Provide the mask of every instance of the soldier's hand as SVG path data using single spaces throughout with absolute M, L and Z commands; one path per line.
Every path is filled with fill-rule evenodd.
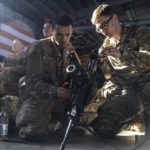
M 64 51 L 71 52 L 73 52 L 75 49 L 75 47 L 69 42 L 65 44 L 64 47 Z
M 101 64 L 103 64 L 104 60 L 104 55 L 100 53 L 98 55 L 98 59 Z
M 72 90 L 67 88 L 59 87 L 57 90 L 57 96 L 58 98 L 67 99 L 71 98 L 72 92 Z
M 112 56 L 120 58 L 121 56 L 121 55 L 120 51 L 116 49 L 116 48 L 111 46 L 111 47 L 104 48 L 102 52 L 100 54 L 104 56 Z

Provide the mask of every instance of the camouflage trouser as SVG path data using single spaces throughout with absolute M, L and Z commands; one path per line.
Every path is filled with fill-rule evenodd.
M 142 113 L 143 113 L 143 106 L 141 100 L 141 96 L 139 92 L 141 92 L 142 91 L 135 89 L 137 90 L 132 89 L 128 90 L 122 90 L 122 91 L 118 89 L 116 89 L 116 92 L 114 89 L 112 93 L 117 93 L 116 95 L 111 95 L 111 91 L 106 101 L 103 105 L 99 107 L 98 112 L 98 116 L 91 124 L 91 125 L 97 134 L 104 137 L 110 137 L 114 136 L 118 133 L 123 129 L 127 127 L 131 121 L 135 119 L 136 116 Z M 144 91 L 142 95 L 145 93 Z M 150 108 L 149 106 L 148 111 Z M 150 103 L 148 103 L 149 104 L 150 106 Z
M 58 129 L 58 122 L 62 124 L 62 128 L 60 129 L 65 128 L 68 124 L 68 115 L 67 117 L 68 108 L 70 108 L 70 100 L 68 101 L 64 101 L 60 99 L 54 99 L 54 101 L 52 102 L 50 102 L 46 99 L 33 99 L 31 100 L 30 98 L 21 103 L 21 108 L 20 106 L 19 111 L 16 118 L 16 124 L 19 129 L 19 136 L 22 138 L 32 140 L 37 140 L 48 136 L 52 134 L 50 133 L 55 133 L 56 129 Z M 89 113 L 87 109 L 86 111 L 81 119 L 81 121 L 89 123 L 94 118 L 98 115 L 96 113 L 93 109 L 93 107 L 96 108 L 94 104 L 94 106 L 92 105 L 91 109 L 92 109 Z
M 149 136 L 150 138 L 150 82 L 146 83 L 140 90 L 140 97 L 143 104 L 144 110 L 144 114 L 145 124 L 145 128 L 146 132 L 145 130 L 146 136 Z
M 49 135 L 55 131 L 57 125 L 57 121 L 62 121 L 62 122 L 66 120 L 67 116 L 64 116 L 67 114 L 66 107 L 68 107 L 64 101 L 59 99 L 55 99 L 51 102 L 47 100 L 49 99 L 40 99 L 36 98 L 31 100 L 30 98 L 21 103 L 21 108 L 20 106 L 19 111 L 16 118 L 16 125 L 19 129 L 19 135 L 22 139 L 23 138 L 31 140 L 37 140 L 45 137 Z

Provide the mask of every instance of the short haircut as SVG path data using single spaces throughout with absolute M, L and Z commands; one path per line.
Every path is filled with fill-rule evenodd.
M 50 20 L 46 20 L 44 24 L 46 24 L 47 23 L 52 25 L 52 21 Z
M 66 26 L 73 25 L 72 19 L 68 16 L 66 15 L 58 15 L 60 16 L 56 16 L 54 20 L 53 24 L 52 28 L 53 27 L 54 30 L 55 26 L 56 25 Z
M 13 41 L 17 40 L 18 41 L 24 46 L 25 44 L 23 40 L 18 38 L 15 38 Z
M 91 21 L 93 25 L 94 24 L 95 24 L 98 18 L 102 16 L 107 16 L 115 14 L 114 13 L 111 6 L 110 6 L 106 4 L 102 4 L 100 5 L 94 10 Z

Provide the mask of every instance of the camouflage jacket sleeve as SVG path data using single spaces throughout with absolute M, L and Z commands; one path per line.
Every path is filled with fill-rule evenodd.
M 20 63 L 13 67 L 11 71 L 17 73 L 25 74 L 24 73 L 24 71 L 25 67 L 24 69 L 25 65 L 24 67 L 25 62 L 25 58 L 22 58 L 20 61 Z
M 21 57 L 20 55 L 20 58 L 12 57 L 11 59 L 11 56 L 8 56 L 4 61 L 4 67 L 12 67 L 11 71 L 13 72 L 20 73 L 24 73 L 24 65 L 25 59 L 24 54 L 23 52 Z
M 94 66 L 93 71 L 94 71 L 92 75 L 92 78 L 90 86 L 90 90 L 88 94 L 87 103 L 87 104 L 95 99 L 99 92 L 99 91 L 102 87 L 105 81 L 105 78 L 103 73 L 101 69 L 101 67 L 98 61 L 97 61 L 95 65 L 96 66 L 98 67 L 96 69 Z
M 139 27 L 136 32 L 136 38 L 138 39 L 136 39 L 138 47 L 138 51 L 133 50 L 131 49 L 130 51 L 123 49 L 125 50 L 121 50 L 122 55 L 121 57 L 121 61 L 124 62 L 128 61 L 128 63 L 133 64 L 136 66 L 140 66 L 139 65 L 142 67 L 143 66 L 148 66 L 149 68 L 150 64 L 150 30 L 147 28 L 143 27 Z
M 43 63 L 43 56 L 41 48 L 37 45 L 35 45 L 31 47 L 31 51 L 30 54 L 27 59 L 26 70 L 26 75 L 25 79 L 26 85 L 26 89 L 28 94 L 29 94 L 29 92 L 32 97 L 45 98 L 51 100 L 53 100 L 56 96 L 56 92 L 58 87 L 57 86 L 54 82 L 50 81 L 49 80 L 49 76 L 53 73 L 51 72 L 47 72 L 49 73 L 44 72 L 44 67 L 46 67 Z
M 144 52 L 130 51 L 131 52 L 125 51 L 123 54 L 122 58 L 121 59 L 122 62 L 131 64 L 135 66 L 140 68 L 144 68 L 145 67 L 150 68 L 150 52 Z

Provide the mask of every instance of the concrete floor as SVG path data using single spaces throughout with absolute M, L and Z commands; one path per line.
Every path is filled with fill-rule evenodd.
M 114 138 L 110 140 L 105 141 L 105 142 L 93 136 L 88 134 L 84 136 L 74 136 L 70 137 L 68 142 L 65 148 L 65 150 L 133 150 L 136 145 L 141 142 L 144 136 L 145 135 L 136 135 L 136 132 L 126 132 L 120 134 Z M 37 142 L 37 143 L 21 140 L 18 136 L 14 135 L 10 135 L 9 137 L 9 141 L 5 142 L 0 141 L 0 150 L 59 150 L 59 148 L 61 144 L 61 140 L 49 140 L 46 142 L 41 143 Z M 149 146 L 144 147 L 149 149 L 143 149 L 143 147 L 138 149 L 136 150 L 148 150 L 150 149 L 150 145 L 148 141 Z

